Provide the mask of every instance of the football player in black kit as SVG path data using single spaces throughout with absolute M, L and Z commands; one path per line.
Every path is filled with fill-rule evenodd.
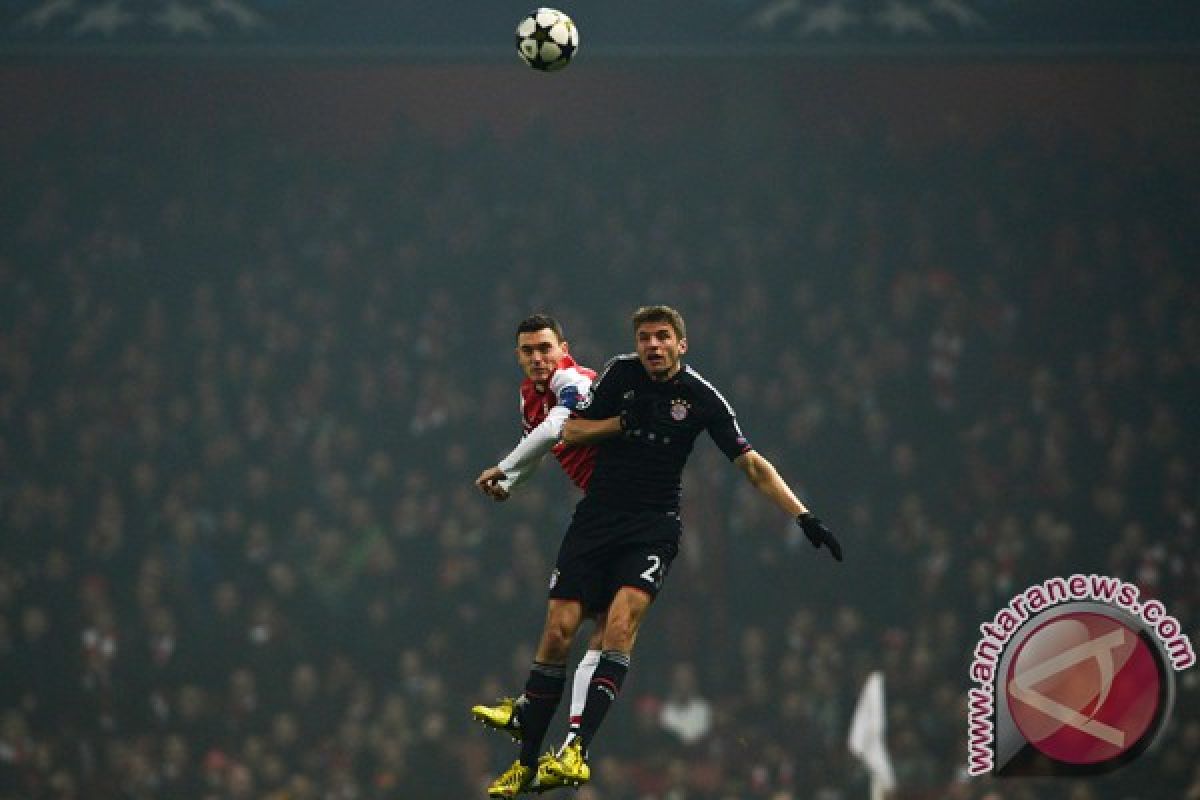
M 549 596 L 562 602 L 552 603 L 525 692 L 526 703 L 522 709 L 522 757 L 488 789 L 492 797 L 509 797 L 532 790 L 538 750 L 564 690 L 566 664 L 573 639 L 586 615 L 608 609 L 602 654 L 591 679 L 578 738 L 542 767 L 565 783 L 580 785 L 590 780 L 587 748 L 620 690 L 642 619 L 663 583 L 678 548 L 682 530 L 679 514 L 682 472 L 698 435 L 704 430 L 761 493 L 794 518 L 814 547 L 826 546 L 839 562 L 842 548 L 830 530 L 803 505 L 767 459 L 755 451 L 739 429 L 733 409 L 715 387 L 679 359 L 688 349 L 683 317 L 672 308 L 660 305 L 641 308 L 632 316 L 637 352 L 612 359 L 564 428 L 562 439 L 570 445 L 599 444 L 589 492 L 578 504 L 558 554 Z

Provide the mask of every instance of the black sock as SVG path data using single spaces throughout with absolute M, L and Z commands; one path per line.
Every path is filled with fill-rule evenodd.
M 519 714 L 522 740 L 520 762 L 527 766 L 536 766 L 542 742 L 563 694 L 565 682 L 566 666 L 534 662 L 525 689 Z
M 618 695 L 629 668 L 630 658 L 628 654 L 614 650 L 607 650 L 602 653 L 591 680 L 581 722 L 579 734 L 585 753 L 611 705 Z

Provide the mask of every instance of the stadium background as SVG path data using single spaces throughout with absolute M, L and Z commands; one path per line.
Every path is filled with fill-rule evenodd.
M 1019 589 L 1059 573 L 1100 571 L 1134 581 L 1198 635 L 1197 436 L 1200 78 L 1183 4 L 1164 3 L 1130 23 L 1108 2 L 1033 28 L 1011 3 L 969 3 L 991 26 L 904 34 L 861 26 L 815 41 L 744 23 L 770 4 L 700 3 L 662 60 L 649 36 L 623 49 L 604 40 L 620 12 L 574 12 L 585 39 L 580 61 L 561 76 L 536 75 L 483 40 L 476 26 L 402 26 L 371 3 L 323 40 L 319 2 L 245 4 L 275 22 L 258 40 L 217 25 L 205 36 L 161 32 L 152 16 L 177 3 L 125 3 L 132 20 L 115 33 L 77 32 L 89 3 L 39 29 L 22 20 L 45 3 L 11 3 L 3 15 L 0 240 L 0 798 L 470 798 L 512 758 L 509 744 L 468 724 L 468 706 L 519 687 L 530 658 L 554 551 L 573 504 L 572 489 L 553 468 L 503 507 L 476 496 L 470 481 L 516 438 L 514 322 L 537 309 L 561 316 L 577 357 L 594 366 L 629 346 L 628 314 L 639 303 L 668 301 L 689 319 L 692 363 L 727 390 L 750 437 L 843 537 L 846 564 L 815 553 L 702 442 L 685 479 L 686 544 L 640 643 L 625 693 L 596 745 L 598 780 L 580 799 L 864 798 L 867 778 L 845 749 L 846 727 L 865 674 L 883 668 L 898 798 L 1200 798 L 1200 684 L 1185 672 L 1163 748 L 1108 778 L 1045 784 L 964 780 L 965 692 L 977 628 Z M 849 11 L 878 14 L 885 4 L 842 3 Z M 509 8 L 499 38 L 528 9 Z

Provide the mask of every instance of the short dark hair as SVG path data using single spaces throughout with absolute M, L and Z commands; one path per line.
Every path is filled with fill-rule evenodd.
M 632 317 L 632 326 L 635 333 L 640 326 L 648 322 L 657 322 L 669 324 L 673 328 L 677 338 L 682 339 L 686 338 L 686 327 L 682 316 L 678 311 L 667 305 L 652 305 L 642 307 L 636 310 Z
M 546 329 L 551 330 L 559 342 L 564 340 L 562 328 L 559 322 L 553 317 L 546 314 L 538 313 L 530 316 L 521 321 L 517 327 L 516 334 L 518 338 L 521 333 L 534 332 Z

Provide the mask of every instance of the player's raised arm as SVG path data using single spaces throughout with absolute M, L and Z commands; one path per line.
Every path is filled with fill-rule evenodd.
M 814 547 L 818 548 L 823 544 L 828 547 L 835 561 L 843 561 L 842 549 L 837 539 L 818 517 L 811 513 L 797 497 L 772 464 L 756 450 L 748 450 L 733 461 L 743 472 L 754 487 L 777 506 L 794 518 Z

